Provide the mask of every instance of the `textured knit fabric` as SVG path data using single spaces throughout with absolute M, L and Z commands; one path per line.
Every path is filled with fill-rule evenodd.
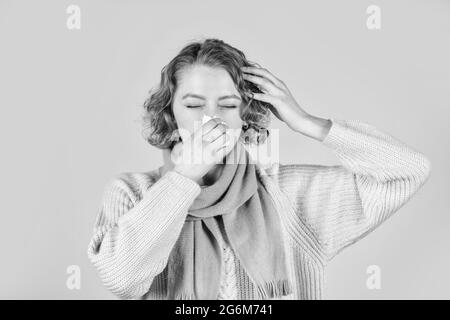
M 266 166 L 257 166 L 257 173 L 269 192 L 281 215 L 283 236 L 289 276 L 293 285 L 292 299 L 323 299 L 326 266 L 334 256 L 350 245 L 363 238 L 389 218 L 415 194 L 428 178 L 431 166 L 429 160 L 422 154 L 407 145 L 367 124 L 355 121 L 333 120 L 329 133 L 322 144 L 332 150 L 341 162 L 341 165 L 330 166 L 274 163 Z M 167 260 L 184 223 L 188 209 L 200 192 L 200 186 L 194 181 L 171 170 L 161 177 L 157 169 L 146 172 L 125 172 L 117 175 L 106 186 L 95 223 L 93 236 L 89 243 L 87 253 L 106 288 L 122 299 L 165 299 L 167 286 Z M 238 299 L 261 299 L 255 287 L 243 269 L 239 260 L 235 258 L 235 277 L 237 281 L 237 292 L 233 293 Z M 226 279 L 222 278 L 222 284 L 227 285 Z
M 223 224 L 220 224 L 220 237 L 218 240 L 223 251 L 222 254 L 222 261 L 220 289 L 218 297 L 218 300 L 234 300 L 238 299 L 238 281 L 236 273 L 236 257 L 227 239 Z
M 190 207 L 179 237 L 168 259 L 168 299 L 217 299 L 220 287 L 222 252 L 217 240 L 220 236 L 220 224 L 223 224 L 228 240 L 263 298 L 279 297 L 292 293 L 292 286 L 288 279 L 280 217 L 270 195 L 257 178 L 255 164 L 251 162 L 250 155 L 241 143 L 237 143 L 225 157 L 225 163 L 219 179 L 203 188 Z

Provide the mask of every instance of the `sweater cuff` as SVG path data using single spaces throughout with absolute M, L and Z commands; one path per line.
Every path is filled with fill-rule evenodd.
M 346 141 L 345 136 L 347 132 L 347 128 L 343 122 L 335 119 L 329 119 L 332 123 L 332 124 L 327 135 L 322 142 L 325 146 L 330 147 L 335 150 L 339 150 L 343 149 L 347 144 L 348 146 L 348 141 Z
M 187 196 L 189 198 L 194 198 L 198 196 L 201 192 L 201 188 L 199 184 L 193 180 L 173 170 L 172 170 L 165 173 L 164 177 L 170 181 L 175 188 L 180 191 L 183 196 Z

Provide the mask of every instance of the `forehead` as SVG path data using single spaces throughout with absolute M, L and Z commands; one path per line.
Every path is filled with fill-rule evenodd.
M 190 91 L 200 91 L 204 93 L 212 93 L 217 92 L 221 95 L 225 90 L 229 93 L 237 93 L 234 82 L 228 72 L 223 68 L 215 67 L 215 68 L 203 65 L 195 65 L 181 70 L 177 83 L 179 91 L 187 92 Z

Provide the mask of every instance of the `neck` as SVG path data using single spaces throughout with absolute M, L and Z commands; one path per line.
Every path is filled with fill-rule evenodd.
M 213 184 L 219 179 L 223 169 L 224 164 L 217 164 L 213 166 L 201 180 L 200 178 L 200 185 L 203 186 L 208 186 Z

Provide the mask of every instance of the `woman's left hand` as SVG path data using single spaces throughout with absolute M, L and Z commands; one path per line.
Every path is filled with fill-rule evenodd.
M 265 68 L 251 67 L 242 67 L 244 79 L 255 83 L 263 93 L 253 93 L 253 98 L 270 104 L 272 108 L 269 107 L 272 113 L 280 120 L 284 122 L 293 130 L 321 141 L 325 138 L 331 126 L 331 121 L 313 116 L 304 111 L 296 101 L 284 82 L 276 77 Z

